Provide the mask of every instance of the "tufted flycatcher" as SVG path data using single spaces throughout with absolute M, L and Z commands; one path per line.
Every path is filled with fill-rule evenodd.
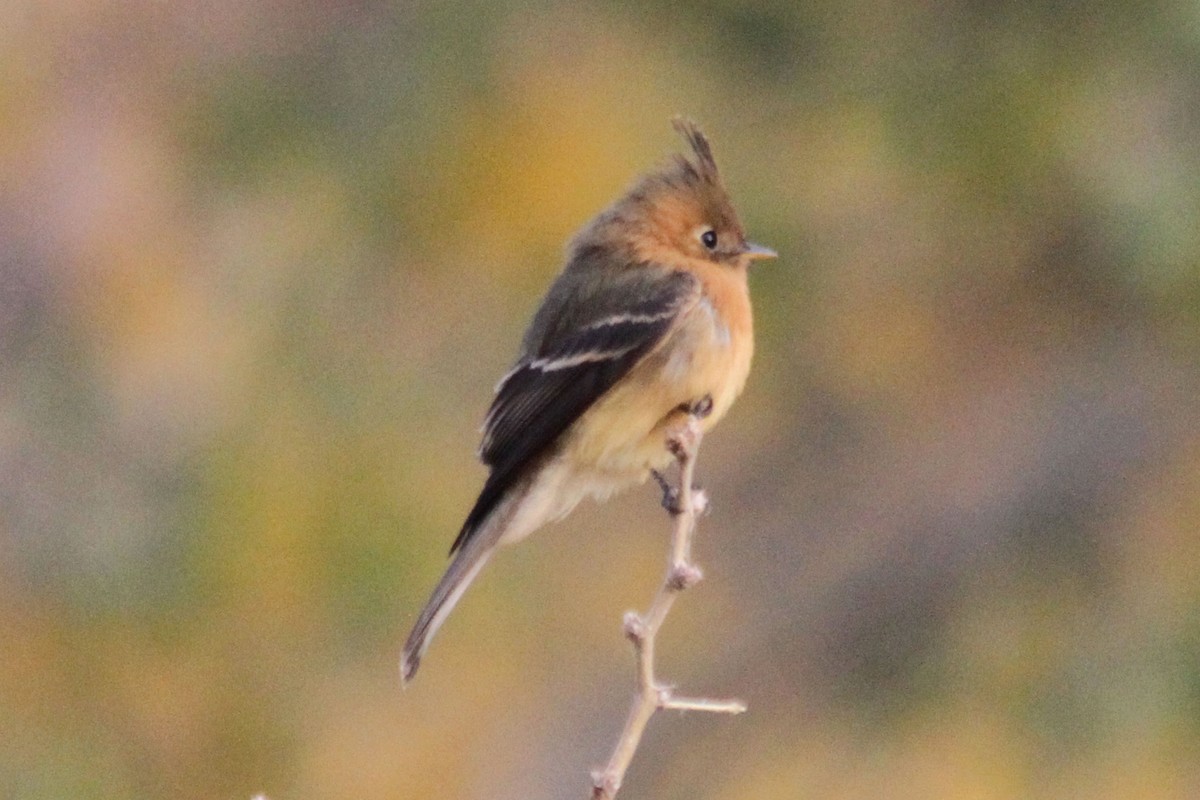
M 484 423 L 479 455 L 491 472 L 451 548 L 452 561 L 417 620 L 405 644 L 400 664 L 403 682 L 411 681 L 432 637 L 498 546 L 518 541 L 546 523 L 565 516 L 586 496 L 601 500 L 666 468 L 673 459 L 665 441 L 671 428 L 690 413 L 704 413 L 700 428 L 706 431 L 724 416 L 746 382 L 753 350 L 752 316 L 746 275 L 751 261 L 777 256 L 771 249 L 748 242 L 720 177 L 709 142 L 693 122 L 675 118 L 674 127 L 689 143 L 693 157 L 678 155 L 661 168 L 640 178 L 627 193 L 587 224 L 568 245 L 566 265 L 550 287 L 525 334 L 516 363 L 500 380 Z

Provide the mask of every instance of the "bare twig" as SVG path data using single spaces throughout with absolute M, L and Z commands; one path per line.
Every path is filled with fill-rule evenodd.
M 624 632 L 633 644 L 637 663 L 638 690 L 621 735 L 606 767 L 593 773 L 592 800 L 611 800 L 615 797 L 649 720 L 658 709 L 668 709 L 737 714 L 747 709 L 742 701 L 676 697 L 671 686 L 656 681 L 654 657 L 656 636 L 677 595 L 702 580 L 702 573 L 691 561 L 691 545 L 697 518 L 707 507 L 707 495 L 693 487 L 694 467 L 702 434 L 697 415 L 689 414 L 681 425 L 669 435 L 668 444 L 680 466 L 680 481 L 671 511 L 675 522 L 670 560 L 662 583 L 645 615 L 627 612 L 624 618 Z

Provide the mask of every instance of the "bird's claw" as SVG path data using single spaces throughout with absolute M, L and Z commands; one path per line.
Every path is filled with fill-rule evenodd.
M 714 406 L 711 394 L 707 394 L 692 402 L 679 404 L 676 410 L 686 416 L 678 420 L 668 430 L 666 441 L 667 448 L 678 460 L 693 454 L 702 433 L 699 422 L 711 414 Z
M 652 469 L 651 474 L 662 493 L 661 505 L 673 516 L 677 516 L 683 512 L 680 494 L 678 488 L 672 485 L 659 470 Z M 691 505 L 695 514 L 702 516 L 707 515 L 711 510 L 707 493 L 698 484 L 693 484 Z
M 702 433 L 698 422 L 699 418 L 691 414 L 677 427 L 669 432 L 666 439 L 666 445 L 668 450 L 677 460 L 681 462 L 694 456 Z
M 654 479 L 659 486 L 662 492 L 661 504 L 672 516 L 676 516 L 682 512 L 678 489 L 670 484 L 668 480 L 658 470 L 652 469 L 651 474 Z

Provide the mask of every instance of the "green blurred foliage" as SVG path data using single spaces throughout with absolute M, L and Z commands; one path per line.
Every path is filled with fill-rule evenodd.
M 1200 47 L 1200 15 L 1193 3 L 766 2 L 301 4 L 13 3 L 0 14 L 0 797 L 21 798 L 579 797 L 617 734 L 632 684 L 620 613 L 647 602 L 660 573 L 666 525 L 649 490 L 576 514 L 495 561 L 436 642 L 418 682 L 400 693 L 397 650 L 484 475 L 473 459 L 477 423 L 569 236 L 643 170 L 677 147 L 666 120 L 681 112 L 705 124 L 749 232 L 783 255 L 753 272 L 759 348 L 747 395 L 706 446 L 700 469 L 716 505 L 697 543 L 709 580 L 677 607 L 663 636 L 662 671 L 691 691 L 744 695 L 752 713 L 736 719 L 656 718 L 622 794 L 662 798 L 1187 798 L 1200 794 Z

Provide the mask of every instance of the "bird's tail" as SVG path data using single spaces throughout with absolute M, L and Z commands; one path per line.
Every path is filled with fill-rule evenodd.
M 495 548 L 495 542 L 481 548 L 479 539 L 467 542 L 457 553 L 422 611 L 405 644 L 400 661 L 401 679 L 405 685 L 413 678 L 432 637 L 436 633 L 465 591 L 488 560 Z
M 513 512 L 525 493 L 525 486 L 513 489 L 478 524 L 474 524 L 470 516 L 457 542 L 452 561 L 421 612 L 404 646 L 400 660 L 401 682 L 406 685 L 414 676 L 432 638 L 491 556 L 512 519 Z

